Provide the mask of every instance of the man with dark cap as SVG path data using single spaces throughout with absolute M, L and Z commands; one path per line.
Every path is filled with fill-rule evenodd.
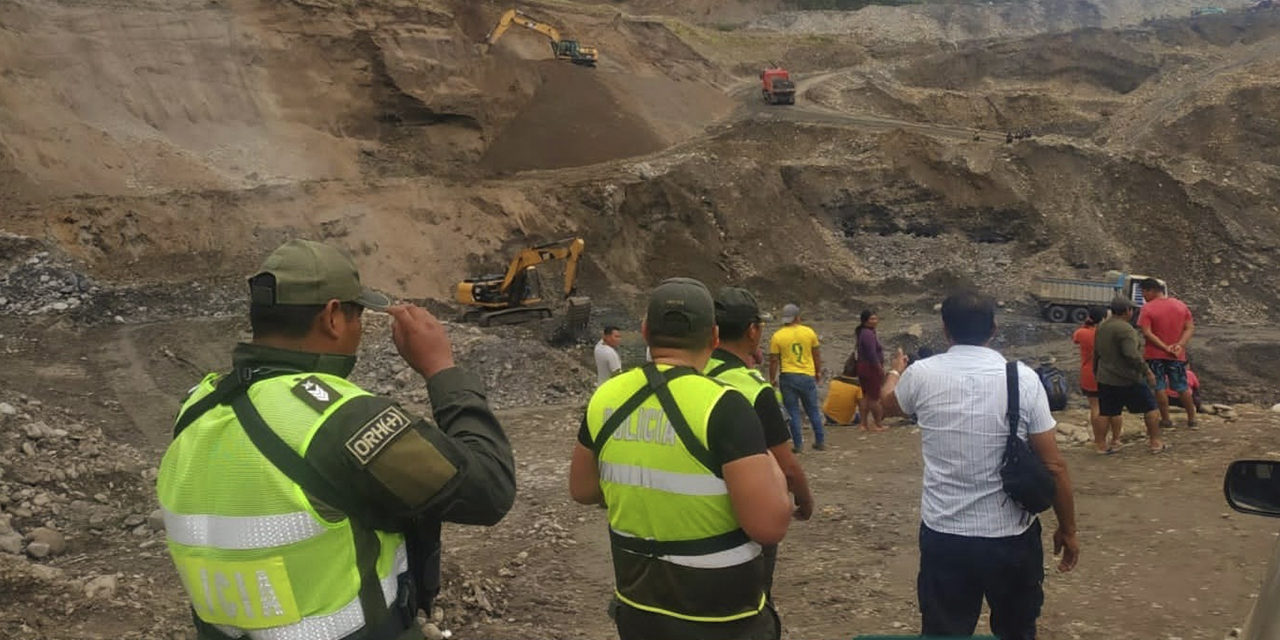
M 1134 306 L 1128 298 L 1116 295 L 1110 306 L 1110 316 L 1099 325 L 1094 338 L 1094 369 L 1098 390 L 1099 414 L 1107 423 L 1114 435 L 1122 432 L 1124 409 L 1143 414 L 1148 436 L 1148 444 L 1152 453 L 1163 453 L 1168 447 L 1162 440 L 1159 407 L 1151 387 L 1156 385 L 1156 377 L 1149 368 L 1138 345 L 1138 333 L 1131 324 Z M 1103 452 L 1114 452 L 1113 447 Z
M 488 407 L 480 380 L 455 366 L 444 327 L 426 311 L 411 305 L 390 306 L 387 297 L 362 287 L 355 264 L 334 246 L 294 239 L 275 250 L 249 282 L 252 342 L 236 345 L 231 374 L 208 374 L 183 403 L 156 482 L 171 555 L 191 602 L 200 640 L 236 638 L 409 640 L 424 638 L 415 620 L 419 609 L 429 610 L 439 587 L 441 522 L 495 525 L 513 505 L 515 489 L 513 456 L 505 435 Z M 362 338 L 361 315 L 367 309 L 384 310 L 394 316 L 393 339 L 400 356 L 426 380 L 437 425 L 347 381 Z
M 569 467 L 571 497 L 581 504 L 606 504 L 616 585 L 613 612 L 621 640 L 728 639 L 774 640 L 780 637 L 780 623 L 767 598 L 762 545 L 779 544 L 793 514 L 784 476 L 766 446 L 763 428 L 752 406 L 741 393 L 701 374 L 718 342 L 713 301 L 709 290 L 696 280 L 676 277 L 663 282 L 650 293 L 648 311 L 641 329 L 654 361 L 614 377 L 600 386 L 590 400 Z
M 781 468 L 787 480 L 788 489 L 794 497 L 797 505 L 795 517 L 800 520 L 809 520 L 813 510 L 813 499 L 805 474 L 790 446 L 791 436 L 773 389 L 759 372 L 747 364 L 758 350 L 762 334 L 762 322 L 757 301 L 750 292 L 739 288 L 727 287 L 720 290 L 715 299 L 716 324 L 719 332 L 720 346 L 713 352 L 705 370 L 706 374 L 738 390 L 750 400 L 764 428 L 766 444 Z M 777 554 L 777 545 L 768 545 L 764 547 L 770 591 Z

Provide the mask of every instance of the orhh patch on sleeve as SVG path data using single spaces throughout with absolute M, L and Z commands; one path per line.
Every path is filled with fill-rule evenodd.
M 325 412 L 331 405 L 343 397 L 338 392 L 315 376 L 308 376 L 296 384 L 292 389 L 293 394 L 320 413 Z
M 383 410 L 357 430 L 345 443 L 346 448 L 363 466 L 367 466 L 380 452 L 411 424 L 410 418 L 397 407 L 391 406 Z

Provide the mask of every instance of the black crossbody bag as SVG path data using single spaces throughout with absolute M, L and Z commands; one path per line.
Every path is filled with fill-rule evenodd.
M 1026 512 L 1033 515 L 1041 513 L 1052 506 L 1056 493 L 1056 482 L 1043 462 L 1026 441 L 1017 435 L 1020 415 L 1017 362 L 1008 362 L 1006 369 L 1008 400 L 1007 419 L 1009 430 L 1000 469 L 1000 474 L 1005 493 Z

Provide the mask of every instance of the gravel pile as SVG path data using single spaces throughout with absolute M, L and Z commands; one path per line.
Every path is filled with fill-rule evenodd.
M 117 285 L 100 282 L 87 275 L 74 260 L 55 252 L 51 252 L 33 239 L 9 234 L 0 237 L 0 316 L 66 317 L 80 324 L 93 325 L 106 322 L 125 323 L 145 322 L 192 316 L 217 317 L 244 313 L 243 291 L 237 282 L 203 283 L 148 283 Z

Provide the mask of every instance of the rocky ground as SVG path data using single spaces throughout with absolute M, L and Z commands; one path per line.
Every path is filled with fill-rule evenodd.
M 0 319 L 2 334 L 26 339 L 6 344 L 9 367 L 0 374 L 0 589 L 8 604 L 0 612 L 0 635 L 16 638 L 191 638 L 180 588 L 167 558 L 152 486 L 170 418 L 155 408 L 144 422 L 132 422 L 129 405 L 150 384 L 168 398 L 170 414 L 184 390 L 242 335 L 242 319 L 170 320 L 141 325 L 149 339 L 136 344 L 132 370 L 119 361 L 89 362 L 104 341 L 119 352 L 132 327 L 113 323 L 69 327 L 46 314 Z M 1060 417 L 1060 439 L 1077 480 L 1086 556 L 1078 573 L 1050 577 L 1044 637 L 1148 640 L 1150 628 L 1171 630 L 1161 637 L 1216 639 L 1240 623 L 1274 537 L 1270 522 L 1228 514 L 1218 487 L 1225 462 L 1239 456 L 1280 456 L 1280 415 L 1246 403 L 1205 416 L 1201 432 L 1172 432 L 1173 453 L 1148 457 L 1134 418 L 1122 454 L 1100 459 L 1083 446 L 1086 415 L 1078 398 Z M 459 362 L 482 375 L 516 450 L 520 494 L 511 514 L 497 528 L 446 528 L 446 586 L 427 632 L 448 631 L 456 638 L 598 638 L 612 633 L 603 611 L 611 578 L 600 512 L 569 503 L 565 487 L 568 458 L 583 402 L 593 386 L 588 344 L 559 350 L 545 345 L 529 327 L 483 330 L 449 323 Z M 917 623 L 911 586 L 919 476 L 918 441 L 912 427 L 900 422 L 887 434 L 866 435 L 832 426 L 829 451 L 802 455 L 819 497 L 819 513 L 812 522 L 796 524 L 784 547 L 777 594 L 789 638 L 818 638 L 866 632 L 907 632 Z M 392 395 L 416 412 L 430 412 L 423 382 L 397 362 L 384 316 L 371 315 L 355 380 L 373 391 Z M 1058 354 L 1062 368 L 1071 371 L 1071 351 L 1053 326 L 1032 322 L 1001 337 L 1006 354 L 1035 361 L 1042 353 Z M 886 308 L 882 334 L 887 345 L 910 347 L 938 340 L 936 321 Z M 812 311 L 833 368 L 852 345 L 852 323 Z M 630 330 L 623 356 L 629 366 L 641 360 Z M 93 384 L 130 369 L 127 386 Z M 204 336 L 199 345 L 170 339 L 195 333 Z M 1183 558 L 1176 568 L 1158 559 L 1174 552 Z M 84 371 L 56 363 L 83 363 Z
M 447 322 L 459 363 L 481 375 L 515 445 L 521 494 L 510 516 L 495 528 L 447 527 L 445 589 L 427 630 L 432 637 L 591 639 L 612 634 L 603 612 L 611 577 L 601 511 L 569 503 L 564 479 L 581 406 L 595 385 L 590 343 L 549 347 L 555 321 L 484 329 L 462 324 L 451 294 L 459 279 L 500 270 L 518 248 L 575 234 L 588 242 L 577 286 L 595 302 L 594 326 L 621 325 L 627 365 L 643 359 L 638 333 L 643 291 L 666 276 L 685 275 L 752 288 L 770 313 L 796 301 L 822 336 L 829 372 L 849 354 L 857 312 L 877 308 L 888 347 L 943 346 L 935 305 L 949 287 L 978 284 L 1001 300 L 999 349 L 1033 364 L 1053 358 L 1074 382 L 1077 356 L 1067 326 L 1042 323 L 1025 291 L 1037 275 L 1097 276 L 1111 268 L 1159 274 L 1191 305 L 1201 323 L 1192 350 L 1212 411 L 1200 432 L 1174 432 L 1169 456 L 1146 456 L 1135 423 L 1120 456 L 1096 457 L 1085 448 L 1080 399 L 1058 417 L 1078 493 L 1086 552 L 1079 572 L 1050 576 L 1042 636 L 1049 639 L 1220 639 L 1247 611 L 1276 533 L 1272 523 L 1227 513 L 1218 487 L 1227 461 L 1242 456 L 1280 457 L 1275 381 L 1280 374 L 1280 294 L 1273 285 L 1280 234 L 1273 195 L 1280 187 L 1275 104 L 1280 11 L 1188 17 L 1193 0 L 925 3 L 841 13 L 788 12 L 778 0 L 527 1 L 526 8 L 603 52 L 594 71 L 549 60 L 545 41 L 518 28 L 492 48 L 479 44 L 507 3 L 452 0 L 151 2 L 21 0 L 0 6 L 0 96 L 0 350 L 0 638 L 190 638 L 188 613 L 165 551 L 152 486 L 177 401 L 205 371 L 226 370 L 230 346 L 246 337 L 242 280 L 281 239 L 303 234 L 351 251 L 368 283 L 426 306 Z M 776 593 L 790 639 L 913 630 L 919 461 L 917 433 L 902 423 L 885 435 L 833 429 L 830 452 L 802 454 L 821 503 L 814 521 L 796 524 L 783 547 Z M 393 353 L 384 316 L 372 315 L 355 380 L 429 414 L 425 386 Z M 802 99 L 791 109 L 759 104 L 757 72 L 778 63 L 795 72 Z M 1033 134 L 1006 144 L 1006 130 Z

